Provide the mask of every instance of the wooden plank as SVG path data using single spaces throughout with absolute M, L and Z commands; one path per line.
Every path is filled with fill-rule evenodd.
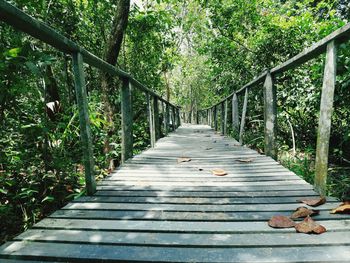
M 104 181 L 112 181 L 119 182 L 130 181 L 128 182 L 137 181 L 148 181 L 167 182 L 171 183 L 172 182 L 183 182 L 187 181 L 192 182 L 202 182 L 206 181 L 213 182 L 252 182 L 275 181 L 304 181 L 300 177 L 294 176 L 287 176 L 283 177 L 279 176 L 272 176 L 264 177 L 254 176 L 250 177 L 246 176 L 242 177 L 224 177 L 226 178 L 211 177 L 207 176 L 207 177 L 186 177 L 177 176 L 172 177 L 160 176 L 137 176 L 139 177 L 134 176 L 130 177 L 127 175 L 123 176 L 111 176 L 107 177 Z
M 121 121 L 122 139 L 121 152 L 122 156 L 121 160 L 123 164 L 127 160 L 133 156 L 133 117 L 131 87 L 128 79 L 121 79 L 122 83 L 121 96 Z
M 346 262 L 350 257 L 350 246 L 346 245 L 335 246 L 320 246 L 298 247 L 288 246 L 277 249 L 272 253 L 270 247 L 254 248 L 250 248 L 249 252 L 244 248 L 197 248 L 185 247 L 187 248 L 165 247 L 135 246 L 121 246 L 99 245 L 87 244 L 83 245 L 79 244 L 52 243 L 42 242 L 27 242 L 15 241 L 4 246 L 4 250 L 7 254 L 12 256 L 23 255 L 27 258 L 35 258 L 68 260 L 72 259 L 76 262 L 121 262 L 132 261 L 161 262 L 263 262 L 277 262 L 298 262 L 301 256 L 305 262 L 328 262 L 331 260 L 335 262 Z
M 127 232 L 82 231 L 80 230 L 57 230 L 41 229 L 39 230 L 30 230 L 14 239 L 17 241 L 23 240 L 32 241 L 37 241 L 75 243 L 106 244 L 111 245 L 138 245 L 161 246 L 184 247 L 243 247 L 247 248 L 254 247 L 265 247 L 269 246 L 273 247 L 290 246 L 307 246 L 311 244 L 315 245 L 350 245 L 350 231 L 332 232 L 322 235 L 302 235 L 295 233 L 271 233 L 263 235 L 261 233 L 239 234 L 208 234 L 188 233 L 180 235 L 176 233 L 154 233 L 134 232 L 131 234 Z
M 266 155 L 271 157 L 277 161 L 277 146 L 276 142 L 277 120 L 277 111 L 276 88 L 273 82 L 272 75 L 268 72 L 265 79 L 264 88 L 264 133 L 265 141 L 264 139 L 265 145 L 264 143 L 265 151 L 264 149 Z
M 70 210 L 59 210 L 48 216 L 51 218 L 60 218 L 83 219 L 105 219 L 123 220 L 121 219 L 136 220 L 181 221 L 242 221 L 246 222 L 259 221 L 264 221 L 265 223 L 273 216 L 277 214 L 287 216 L 291 216 L 291 211 L 253 211 L 246 212 L 240 211 L 224 211 L 220 212 L 212 211 L 209 212 L 205 211 L 181 211 L 147 210 L 143 211 L 119 210 Z M 321 211 L 317 217 L 317 221 L 348 219 L 348 215 L 340 214 L 330 214 L 329 211 Z
M 316 152 L 315 175 L 315 188 L 321 195 L 325 196 L 327 192 L 328 159 L 329 145 L 331 126 L 331 121 L 333 109 L 334 92 L 336 83 L 336 62 L 337 58 L 336 51 L 337 53 L 335 42 L 333 41 L 328 44 L 327 49 L 323 83 L 321 99 L 319 122 L 318 126 L 317 143 Z
M 292 188 L 295 190 L 309 190 L 314 189 L 309 185 L 295 185 L 291 186 L 291 184 L 283 185 L 273 185 L 265 186 L 267 185 L 260 186 L 262 185 L 254 186 L 246 186 L 242 185 L 238 186 L 223 187 L 215 186 L 180 186 L 158 185 L 148 185 L 146 184 L 142 186 L 129 185 L 127 186 L 109 186 L 97 185 L 97 190 L 127 190 L 131 191 L 136 190 L 154 190 L 159 191 L 157 190 L 174 191 L 191 191 L 189 192 L 196 191 L 209 191 L 218 192 L 216 191 L 225 192 L 231 192 L 235 191 L 239 192 L 252 191 L 276 191 L 289 190 Z
M 248 96 L 248 87 L 245 91 L 244 101 L 243 106 L 242 112 L 241 123 L 239 137 L 239 141 L 242 145 L 243 143 L 243 138 L 245 123 L 246 114 L 247 110 Z
M 256 203 L 250 204 L 226 204 L 222 203 L 210 204 L 198 204 L 200 203 L 193 204 L 191 203 L 193 198 L 188 198 L 189 202 L 184 204 L 163 204 L 141 203 L 134 203 L 131 207 L 129 203 L 94 202 L 76 202 L 70 203 L 62 208 L 62 210 L 88 210 L 123 211 L 121 210 L 130 211 L 165 211 L 188 212 L 244 212 L 242 213 L 251 212 L 284 212 L 291 213 L 303 204 L 298 203 L 295 198 L 293 203 L 273 204 L 275 203 L 263 204 Z M 329 212 L 335 207 L 339 206 L 340 202 L 330 202 L 321 206 L 317 207 L 317 210 Z M 315 216 L 316 220 L 319 216 Z
M 195 186 L 201 187 L 205 186 L 212 187 L 241 187 L 239 186 L 246 187 L 258 187 L 281 186 L 288 185 L 292 187 L 297 186 L 309 186 L 309 184 L 302 180 L 301 181 L 289 180 L 283 181 L 273 181 L 251 182 L 193 182 L 171 182 L 172 187 L 197 187 Z M 128 186 L 137 186 L 150 187 L 165 186 L 169 185 L 169 182 L 152 182 L 140 180 L 141 181 L 125 181 L 121 182 L 115 181 L 103 181 L 97 184 L 100 186 L 123 186 L 121 187 Z
M 280 229 L 273 229 L 268 226 L 266 222 L 242 222 L 210 222 L 202 221 L 198 222 L 184 221 L 163 221 L 141 220 L 136 220 L 132 221 L 124 219 L 125 220 L 110 220 L 106 219 L 102 220 L 90 219 L 76 219 L 72 220 L 68 219 L 46 218 L 35 225 L 32 229 L 58 229 L 93 230 L 139 232 L 161 232 L 174 233 L 230 233 L 234 234 L 245 233 L 294 233 L 295 229 L 288 228 Z M 330 232 L 339 231 L 349 231 L 350 219 L 340 220 L 331 219 L 322 221 L 322 225 Z
M 297 196 L 269 197 L 259 197 L 255 196 L 247 197 L 206 197 L 208 196 L 202 197 L 191 196 L 189 197 L 168 197 L 156 196 L 152 197 L 146 196 L 137 196 L 133 195 L 129 196 L 106 196 L 96 195 L 92 197 L 83 197 L 76 200 L 73 202 L 88 202 L 111 203 L 127 203 L 136 204 L 140 203 L 163 204 L 204 204 L 208 205 L 213 204 L 268 204 L 272 203 L 275 204 L 295 204 L 298 200 L 311 197 L 302 195 Z M 317 198 L 316 194 L 313 194 L 314 197 Z M 114 193 L 117 195 L 119 193 Z M 335 207 L 335 204 L 332 205 Z
M 92 195 L 96 191 L 96 187 L 94 165 L 93 152 L 92 139 L 88 107 L 88 101 L 87 96 L 85 79 L 83 65 L 83 56 L 79 53 L 73 53 L 73 69 L 75 86 L 75 90 L 78 108 L 79 112 L 80 134 L 82 146 L 82 151 L 84 167 L 85 175 L 86 190 L 88 195 Z
M 128 197 L 159 197 L 157 198 L 166 197 L 182 197 L 189 198 L 187 197 L 204 198 L 234 198 L 238 199 L 250 197 L 249 198 L 277 197 L 283 196 L 284 197 L 291 197 L 297 199 L 297 197 L 303 197 L 318 196 L 318 194 L 312 190 L 295 190 L 273 191 L 262 191 L 248 192 L 250 191 L 242 192 L 234 192 L 236 191 L 228 192 L 209 192 L 193 191 L 189 192 L 185 191 L 184 192 L 178 191 L 153 191 L 149 190 L 145 191 L 141 190 L 137 191 L 117 190 L 103 190 L 95 192 L 97 193 L 93 196 L 105 196 Z

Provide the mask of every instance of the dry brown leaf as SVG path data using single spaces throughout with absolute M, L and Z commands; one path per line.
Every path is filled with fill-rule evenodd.
M 323 204 L 326 203 L 326 198 L 324 197 L 320 197 L 316 199 L 308 199 L 296 200 L 298 201 L 308 205 L 311 206 L 315 207 Z
M 190 162 L 191 160 L 191 158 L 185 157 L 181 157 L 177 159 L 177 163 Z
M 307 207 L 298 207 L 293 213 L 291 216 L 292 219 L 301 218 L 314 215 L 317 214 L 319 214 L 319 211 L 317 210 L 308 209 Z
M 225 170 L 217 168 L 218 169 L 214 169 L 213 168 L 212 173 L 217 176 L 222 176 L 227 175 L 227 172 Z
M 211 150 L 212 148 L 211 147 L 207 147 L 207 148 L 204 149 L 206 150 Z
M 243 163 L 248 163 L 253 162 L 253 159 L 249 158 L 245 159 L 238 159 L 235 161 Z
M 346 201 L 339 206 L 331 211 L 332 214 L 341 213 L 346 214 L 350 214 L 350 201 Z
M 294 227 L 296 223 L 292 220 L 289 217 L 280 215 L 275 215 L 277 216 L 273 216 L 268 222 L 268 224 L 270 227 L 277 228 L 289 228 Z
M 316 223 L 310 216 L 307 216 L 302 222 L 295 225 L 295 228 L 297 232 L 304 233 L 310 233 L 321 234 L 327 231 L 325 227 L 321 225 Z

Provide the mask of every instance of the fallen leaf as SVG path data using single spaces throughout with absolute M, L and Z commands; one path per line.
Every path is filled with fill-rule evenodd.
M 350 201 L 346 201 L 339 206 L 331 211 L 332 215 L 333 214 L 339 213 L 350 214 Z
M 186 157 L 182 157 L 177 159 L 177 163 L 190 162 L 191 160 L 191 158 Z
M 298 201 L 308 205 L 311 206 L 315 207 L 323 204 L 326 203 L 326 198 L 324 197 L 319 197 L 321 198 L 313 199 L 308 199 L 296 200 Z
M 213 168 L 212 173 L 217 176 L 222 176 L 227 175 L 227 172 L 225 170 L 221 169 L 214 169 Z
M 253 159 L 237 159 L 236 161 L 238 162 L 247 163 L 253 162 Z
M 270 227 L 277 228 L 289 228 L 294 227 L 296 223 L 292 220 L 289 217 L 280 215 L 275 215 L 277 216 L 273 216 L 268 222 L 268 224 Z
M 307 207 L 298 207 L 293 213 L 291 216 L 292 219 L 301 218 L 314 215 L 317 214 L 319 214 L 319 211 L 317 210 L 308 209 Z
M 310 216 L 307 216 L 302 222 L 295 225 L 295 228 L 297 232 L 304 233 L 310 233 L 321 234 L 327 231 L 325 227 L 321 225 L 316 223 Z
M 209 147 L 207 148 L 204 149 L 206 150 L 211 150 L 213 148 Z

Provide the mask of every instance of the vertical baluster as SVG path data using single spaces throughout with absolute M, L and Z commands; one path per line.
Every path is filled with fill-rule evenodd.
M 169 104 L 167 103 L 165 103 L 165 130 L 166 136 L 169 132 L 169 122 L 170 124 L 169 115 Z
M 331 120 L 333 108 L 334 93 L 336 82 L 336 62 L 337 54 L 336 45 L 334 41 L 331 41 L 327 46 L 327 50 L 326 57 L 324 74 L 322 91 L 320 107 L 320 112 L 318 128 L 317 143 L 316 153 L 315 176 L 315 188 L 322 196 L 326 196 L 327 186 L 328 160 L 329 148 L 329 143 L 331 127 Z
M 79 53 L 73 53 L 73 68 L 75 84 L 75 90 L 78 108 L 79 112 L 80 134 L 82 145 L 84 167 L 85 169 L 85 176 L 86 190 L 88 195 L 93 195 L 96 191 L 96 187 L 94 167 L 92 140 L 88 108 L 88 103 L 87 99 L 85 79 L 83 65 L 83 56 Z
M 122 164 L 127 160 L 132 157 L 133 153 L 133 118 L 132 105 L 131 86 L 128 78 L 124 78 L 120 80 L 122 80 L 121 99 L 121 114 L 122 136 Z
M 154 117 L 152 101 L 150 97 L 149 93 L 146 92 L 147 108 L 148 114 L 148 118 L 150 133 L 150 137 L 151 147 L 153 148 L 155 145 L 155 140 L 156 142 L 155 135 Z
M 177 128 L 181 126 L 180 111 L 180 109 L 178 108 L 176 108 L 177 118 Z
M 265 138 L 265 154 L 273 158 L 273 159 L 277 159 L 276 133 L 277 127 L 277 111 L 276 92 L 276 88 L 273 82 L 273 79 L 270 73 L 268 72 L 265 79 L 264 88 L 264 108 Z
M 246 88 L 245 91 L 245 93 L 243 107 L 241 121 L 240 131 L 239 136 L 239 141 L 242 145 L 243 143 L 243 138 L 245 123 L 246 113 L 247 109 L 248 97 L 248 88 Z
M 225 126 L 224 128 L 225 122 L 225 106 L 223 101 L 220 105 L 221 105 L 221 115 L 220 119 L 221 125 L 221 135 L 224 135 Z
M 161 136 L 161 127 L 159 117 L 159 107 L 158 103 L 159 101 L 157 97 L 155 95 L 153 98 L 153 111 L 154 121 L 155 137 L 155 141 L 157 141 Z
M 176 127 L 176 117 L 175 108 L 176 107 L 172 106 L 172 117 L 173 129 L 171 130 L 175 131 Z
M 238 103 L 238 99 L 236 93 L 233 95 L 232 102 L 232 127 L 235 134 L 238 135 L 239 127 L 240 123 L 239 122 L 239 118 Z
M 224 130 L 223 134 L 226 135 L 227 135 L 227 127 L 228 111 L 228 100 L 225 100 L 224 116 Z
M 215 105 L 214 108 L 214 130 L 217 131 L 218 131 L 218 125 L 217 110 L 217 105 Z

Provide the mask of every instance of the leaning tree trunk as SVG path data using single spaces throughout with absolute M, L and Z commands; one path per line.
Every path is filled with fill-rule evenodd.
M 116 13 L 113 20 L 112 30 L 111 31 L 110 36 L 106 44 L 104 55 L 105 60 L 112 65 L 116 65 L 120 51 L 122 43 L 125 30 L 127 26 L 130 7 L 130 0 L 117 0 L 117 6 Z M 110 140 L 111 136 L 116 133 L 116 128 L 114 124 L 114 118 L 116 115 L 114 111 L 112 106 L 111 97 L 115 90 L 115 86 L 120 84 L 113 84 L 115 83 L 113 79 L 108 73 L 102 72 L 101 77 L 102 98 L 104 105 L 104 109 L 107 119 L 109 125 L 108 126 L 107 136 L 104 145 L 104 151 L 106 155 L 111 151 Z M 108 165 L 110 170 L 113 170 L 115 168 L 114 161 L 112 158 L 108 158 Z

